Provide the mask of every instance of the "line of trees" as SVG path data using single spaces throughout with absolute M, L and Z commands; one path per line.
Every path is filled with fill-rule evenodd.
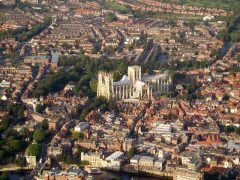
M 42 143 L 49 137 L 50 133 L 51 132 L 47 129 L 49 129 L 48 121 L 49 120 L 45 119 L 41 122 L 40 127 L 40 128 L 35 130 L 33 133 L 32 140 L 33 138 L 33 143 L 29 144 L 26 150 L 27 154 L 33 156 L 37 156 L 35 157 L 39 158 L 41 151 L 42 146 L 41 143 Z
M 24 127 L 19 131 L 15 131 L 14 127 L 18 124 L 24 123 L 25 119 L 24 112 L 26 108 L 24 104 L 18 103 L 20 104 L 9 103 L 6 110 L 9 113 L 5 117 L 1 119 L 0 124 L 0 164 L 14 163 L 18 165 L 24 166 L 26 165 L 25 158 L 21 156 L 16 157 L 18 154 L 22 154 L 26 151 L 28 155 L 32 155 L 38 157 L 39 157 L 41 150 L 41 143 L 43 142 L 51 135 L 49 129 L 48 122 L 45 118 L 40 124 L 39 128 L 32 132 L 28 128 Z
M 63 71 L 63 70 L 56 73 L 51 73 L 47 75 L 45 80 L 41 80 L 38 82 L 33 94 L 34 97 L 46 96 L 48 93 L 52 92 L 56 92 L 63 89 L 67 83 L 71 81 L 76 82 L 80 79 L 78 78 L 81 77 L 83 73 L 83 70 L 79 68 L 77 70 L 77 68 L 67 72 Z
M 108 111 L 118 110 L 117 109 L 116 103 L 112 100 L 108 101 L 106 98 L 102 97 L 96 97 L 91 100 L 92 103 L 87 107 L 83 109 L 81 113 L 80 118 L 84 120 L 86 115 L 90 112 L 95 109 L 98 109 L 103 112 Z
M 13 126 L 24 121 L 25 120 L 24 115 L 25 106 L 22 104 L 16 104 L 10 103 L 7 108 L 8 114 L 8 115 L 1 119 L 0 124 L 0 135 L 1 133 L 0 140 L 0 164 L 5 164 L 10 162 L 13 163 L 15 158 L 16 154 L 25 150 L 27 143 L 26 138 L 27 138 L 32 135 L 31 134 L 28 130 L 29 129 L 24 128 L 19 132 L 14 129 L 13 130 Z
M 240 27 L 240 16 L 236 16 L 238 17 L 232 17 L 232 18 L 228 24 L 227 28 L 224 29 L 219 32 L 216 37 L 220 40 L 224 42 L 239 42 L 240 40 L 240 33 L 239 29 L 240 31 L 239 25 Z
M 233 125 L 229 125 L 224 127 L 224 132 L 228 134 L 231 133 L 235 132 L 236 134 L 240 135 L 240 127 L 237 127 Z

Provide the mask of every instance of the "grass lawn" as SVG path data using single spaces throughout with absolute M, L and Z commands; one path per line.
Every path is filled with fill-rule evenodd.
M 109 0 L 107 3 L 106 1 L 105 7 L 109 9 L 111 9 L 122 12 L 123 13 L 127 13 L 131 12 L 131 8 L 117 3 L 112 1 L 110 2 Z
M 204 16 L 194 15 L 187 15 L 181 14 L 165 13 L 156 13 L 156 14 L 152 16 L 155 18 L 161 19 L 176 20 L 183 20 L 187 21 L 194 20 L 202 20 L 202 17 Z
M 161 2 L 172 3 L 188 5 L 204 7 L 221 8 L 229 10 L 238 9 L 239 11 L 240 7 L 240 0 L 163 0 L 157 0 Z
M 155 12 L 151 12 L 137 11 L 139 15 L 139 16 L 136 17 L 147 18 L 155 18 L 160 19 L 177 20 L 183 20 L 187 21 L 194 20 L 201 20 L 202 18 L 202 16 L 196 15 L 191 15 L 177 14 L 171 13 Z M 116 2 L 112 1 L 109 1 L 105 3 L 105 8 L 110 9 L 111 9 L 124 13 L 131 13 L 132 11 L 132 9 L 130 7 L 122 5 Z M 168 0 L 171 1 L 176 1 L 174 0 Z
M 202 18 L 203 16 L 196 15 L 192 15 L 176 14 L 172 13 L 156 12 L 149 12 L 137 11 L 136 10 L 135 17 L 142 18 L 150 18 L 163 19 L 174 20 L 172 21 L 180 20 L 189 21 L 194 20 L 198 21 L 196 20 L 202 20 Z

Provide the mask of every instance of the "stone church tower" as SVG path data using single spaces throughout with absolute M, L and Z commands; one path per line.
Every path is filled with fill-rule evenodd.
M 141 81 L 141 68 L 142 67 L 138 66 L 134 65 L 136 66 L 129 66 L 128 69 L 128 76 L 131 81 L 132 81 L 133 85 L 138 81 Z
M 113 73 L 102 72 L 102 71 L 98 73 L 98 79 L 97 90 L 97 94 L 98 98 L 100 96 L 106 97 L 108 99 L 114 98 L 113 87 Z

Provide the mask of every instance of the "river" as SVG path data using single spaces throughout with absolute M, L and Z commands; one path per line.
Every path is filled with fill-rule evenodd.
M 103 171 L 103 173 L 99 175 L 94 175 L 94 180 L 166 180 L 166 178 L 156 177 L 152 177 L 140 175 L 125 173 L 119 173 L 115 172 Z M 10 180 L 24 180 L 25 173 L 16 173 L 11 172 L 10 174 L 9 172 Z

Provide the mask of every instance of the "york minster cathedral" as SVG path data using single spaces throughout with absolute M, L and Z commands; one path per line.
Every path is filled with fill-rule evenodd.
M 172 84 L 172 80 L 171 79 L 168 75 L 167 73 L 152 75 L 143 75 L 142 77 L 141 71 L 141 67 L 136 65 L 132 66 L 128 66 L 128 76 L 124 75 L 120 81 L 114 82 L 113 81 L 113 73 L 105 72 L 101 71 L 98 73 L 97 96 L 103 96 L 107 98 L 108 99 L 123 100 L 128 99 L 148 99 L 154 96 L 169 92 L 171 88 Z

